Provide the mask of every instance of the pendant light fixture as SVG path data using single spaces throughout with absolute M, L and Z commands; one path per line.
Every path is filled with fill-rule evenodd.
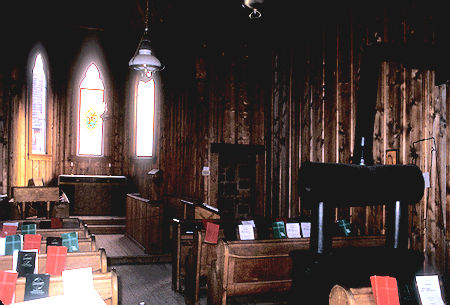
M 145 26 L 144 32 L 137 49 L 133 57 L 129 62 L 129 66 L 135 70 L 139 71 L 144 76 L 151 78 L 153 72 L 157 72 L 162 70 L 164 68 L 160 61 L 153 55 L 150 47 L 149 26 L 149 0 L 146 1 Z

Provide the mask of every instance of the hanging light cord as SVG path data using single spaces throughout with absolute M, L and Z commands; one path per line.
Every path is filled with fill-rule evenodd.
M 149 0 L 146 1 L 146 6 L 145 21 L 145 32 L 149 31 L 148 30 L 149 24 Z

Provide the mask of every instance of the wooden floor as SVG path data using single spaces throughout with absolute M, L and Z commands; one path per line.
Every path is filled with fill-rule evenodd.
M 101 234 L 96 236 L 97 245 L 105 249 L 108 259 L 108 269 L 115 268 L 118 275 L 119 287 L 119 305 L 139 305 L 140 302 L 145 302 L 146 305 L 172 305 L 185 304 L 184 298 L 182 294 L 174 292 L 171 288 L 171 263 L 145 263 L 145 260 L 137 258 L 152 257 L 145 254 L 143 250 L 135 244 L 132 240 L 121 234 L 111 234 L 107 235 Z M 200 304 L 202 305 L 206 304 L 206 297 L 202 297 Z M 129 259 L 129 264 L 122 262 L 127 256 Z

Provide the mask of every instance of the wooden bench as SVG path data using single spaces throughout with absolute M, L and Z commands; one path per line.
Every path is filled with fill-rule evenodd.
M 103 273 L 94 273 L 93 276 L 94 287 L 107 305 L 118 305 L 118 281 L 117 274 L 114 268 L 111 272 Z M 63 287 L 63 281 L 61 276 L 50 276 L 49 296 L 56 296 L 64 294 Z M 15 298 L 15 302 L 23 302 L 25 287 L 26 278 L 18 278 L 16 283 Z
M 173 221 L 171 226 L 173 234 L 172 245 L 172 289 L 177 292 L 181 292 L 185 276 L 185 270 L 186 260 L 189 255 L 191 248 L 192 250 L 193 242 L 194 230 L 190 233 L 184 232 L 182 230 L 182 224 L 185 222 L 177 220 L 178 221 Z
M 184 295 L 186 304 L 199 304 L 199 294 L 202 282 L 206 283 L 206 279 L 210 269 L 214 267 L 213 263 L 216 259 L 216 248 L 217 244 L 208 243 L 204 241 L 207 230 L 203 229 L 194 233 L 193 243 L 186 262 L 185 271 L 185 288 Z M 224 237 L 224 233 L 221 228 L 219 231 L 218 239 L 222 239 Z
M 36 234 L 40 234 L 44 240 L 47 237 L 54 236 L 59 237 L 63 233 L 78 232 L 78 237 L 81 238 L 88 238 L 90 237 L 90 233 L 86 224 L 82 227 L 78 228 L 68 228 L 48 229 L 36 229 Z M 17 234 L 21 234 L 20 225 L 17 231 Z
M 87 267 L 91 267 L 94 273 L 107 273 L 107 258 L 105 250 L 101 247 L 98 251 L 80 252 L 71 252 L 67 253 L 66 261 L 66 265 L 65 269 L 74 269 Z M 0 256 L 0 270 L 8 270 L 12 269 L 12 254 L 7 256 Z M 46 266 L 47 260 L 47 254 L 38 254 L 38 273 L 45 273 Z
M 51 204 L 53 202 L 59 202 L 59 187 L 40 186 L 18 187 L 17 186 L 12 188 L 12 190 L 14 201 L 20 211 L 21 218 L 24 219 L 26 216 L 26 203 L 41 202 L 47 203 L 46 204 L 47 217 L 50 218 Z
M 232 296 L 254 295 L 272 292 L 286 292 L 290 290 L 293 281 L 291 276 L 292 266 L 292 259 L 290 256 L 291 251 L 296 250 L 308 250 L 310 245 L 309 237 L 299 239 L 285 239 L 263 240 L 241 241 L 228 241 L 220 240 L 216 248 L 216 260 L 208 275 L 207 281 L 208 289 L 208 304 L 226 304 L 227 297 Z M 333 248 L 368 246 L 383 246 L 385 242 L 384 236 L 368 236 L 366 237 L 337 237 L 333 238 Z
M 83 252 L 98 251 L 97 244 L 96 245 L 95 235 L 91 235 L 91 236 L 86 238 L 84 237 L 78 239 L 79 252 Z M 42 239 L 41 244 L 40 253 L 46 253 L 46 250 L 47 244 L 45 239 Z

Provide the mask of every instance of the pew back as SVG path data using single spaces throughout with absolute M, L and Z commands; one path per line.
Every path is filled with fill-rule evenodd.
M 66 265 L 65 269 L 74 269 L 88 267 L 92 267 L 93 273 L 103 273 L 107 272 L 107 258 L 105 250 L 101 247 L 98 251 L 80 252 L 75 252 L 67 253 L 66 261 Z M 0 256 L 0 270 L 8 270 L 12 269 L 13 259 L 11 254 L 7 256 Z M 38 273 L 45 273 L 47 260 L 47 254 L 38 254 Z
M 111 272 L 103 273 L 97 273 L 93 274 L 94 287 L 98 292 L 107 305 L 118 305 L 118 282 L 117 275 L 114 269 L 112 269 Z M 62 276 L 50 276 L 49 296 L 55 296 L 64 294 Z M 24 297 L 25 287 L 25 278 L 18 278 L 16 283 L 15 298 L 15 302 L 22 302 Z

